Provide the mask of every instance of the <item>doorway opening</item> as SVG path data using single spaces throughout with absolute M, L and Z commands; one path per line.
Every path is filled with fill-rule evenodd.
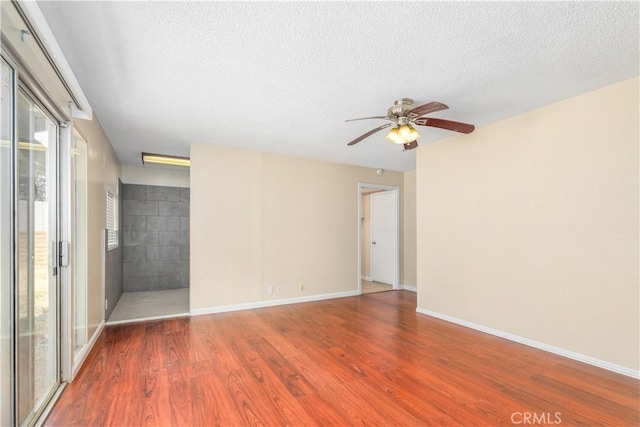
M 360 294 L 366 294 L 394 290 L 400 288 L 399 225 L 399 187 L 376 184 L 358 183 L 358 289 Z
M 106 324 L 110 325 L 165 318 L 189 316 L 190 202 L 190 188 L 178 186 L 120 183 L 118 210 L 114 215 L 119 216 L 118 243 L 112 248 L 106 247 L 105 268 L 105 297 L 107 303 Z

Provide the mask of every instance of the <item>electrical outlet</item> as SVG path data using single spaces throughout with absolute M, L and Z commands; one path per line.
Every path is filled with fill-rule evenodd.
M 109 302 L 107 298 L 105 301 L 105 310 L 108 310 Z
M 277 286 L 277 293 L 282 293 L 283 289 L 282 286 Z
M 267 293 L 268 295 L 272 295 L 273 293 L 273 286 L 268 286 L 267 289 Z
M 299 287 L 300 292 L 304 292 L 304 283 L 301 283 L 300 282 Z

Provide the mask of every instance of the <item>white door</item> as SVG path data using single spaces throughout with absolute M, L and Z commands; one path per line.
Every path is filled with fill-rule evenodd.
M 384 191 L 386 192 L 375 193 L 371 195 L 371 277 L 373 281 L 394 285 L 396 274 L 395 270 L 396 264 L 397 244 L 396 203 L 395 199 L 396 195 L 394 191 Z

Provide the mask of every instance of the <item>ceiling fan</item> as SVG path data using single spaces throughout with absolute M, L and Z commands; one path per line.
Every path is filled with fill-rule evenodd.
M 404 151 L 415 149 L 418 145 L 417 140 L 420 136 L 414 126 L 430 126 L 462 133 L 469 134 L 475 129 L 474 125 L 443 119 L 433 118 L 424 116 L 431 113 L 450 108 L 446 105 L 438 102 L 432 102 L 415 107 L 413 107 L 413 100 L 409 98 L 402 98 L 395 101 L 392 106 L 388 109 L 386 116 L 376 116 L 345 120 L 347 122 L 360 120 L 377 119 L 382 119 L 390 121 L 392 123 L 387 123 L 373 129 L 350 142 L 346 145 L 354 145 L 366 138 L 383 129 L 393 126 L 386 137 L 390 142 L 404 145 Z

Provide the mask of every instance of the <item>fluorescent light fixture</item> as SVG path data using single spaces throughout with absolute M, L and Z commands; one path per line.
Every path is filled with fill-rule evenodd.
M 20 150 L 41 151 L 47 151 L 47 147 L 44 145 L 39 143 L 23 142 L 19 142 L 18 146 Z
M 17 147 L 21 150 L 42 151 L 47 151 L 47 147 L 39 143 L 23 142 L 19 142 Z M 9 148 L 12 146 L 11 141 L 5 140 L 0 140 L 0 147 L 5 148 Z
M 143 164 L 148 163 L 166 165 L 179 166 L 190 167 L 190 159 L 187 157 L 174 156 L 158 154 L 148 153 L 142 153 L 142 160 Z

